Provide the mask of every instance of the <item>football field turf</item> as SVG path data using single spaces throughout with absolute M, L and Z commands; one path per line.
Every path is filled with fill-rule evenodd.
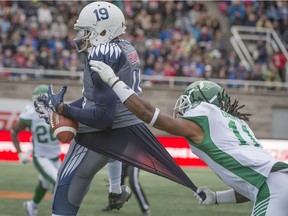
M 152 216 L 249 216 L 253 205 L 251 202 L 243 204 L 233 205 L 230 204 L 207 207 L 198 205 L 190 189 L 158 176 L 148 173 L 144 171 L 140 171 L 140 182 L 143 187 L 149 201 Z M 34 188 L 38 181 L 36 174 L 31 163 L 26 165 L 18 163 L 0 163 L 1 176 L 0 179 L 0 216 L 18 216 L 25 215 L 22 205 L 25 200 L 30 199 L 33 195 Z M 142 216 L 141 212 L 133 194 L 131 198 L 120 211 L 114 210 L 108 213 L 101 212 L 101 208 L 105 207 L 107 203 L 108 183 L 104 181 L 107 177 L 107 171 L 105 167 L 95 177 L 79 211 L 78 216 L 133 216 Z M 228 189 L 228 187 L 222 183 L 220 179 L 208 169 L 192 168 L 182 168 L 197 186 L 207 185 L 213 190 L 219 190 Z M 50 210 L 52 188 L 47 196 L 42 202 L 39 207 L 38 216 L 47 216 L 51 215 Z

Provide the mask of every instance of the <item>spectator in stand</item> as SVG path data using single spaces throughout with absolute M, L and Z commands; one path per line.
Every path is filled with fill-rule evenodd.
M 265 69 L 263 71 L 265 81 L 269 84 L 273 82 L 281 82 L 281 78 L 274 65 L 272 63 L 267 66 L 269 67 L 265 67 Z M 272 87 L 268 89 L 274 90 L 278 88 Z
M 177 75 L 177 69 L 174 67 L 173 67 L 171 62 L 169 61 L 165 61 L 167 62 L 164 62 L 163 70 L 164 76 L 173 77 Z
M 276 21 L 280 20 L 280 14 L 276 4 L 277 3 L 273 1 L 272 3 L 271 1 L 267 3 L 269 4 L 268 6 L 266 14 L 267 14 L 267 18 L 270 20 L 276 20 Z
M 3 60 L 3 66 L 6 67 L 10 68 L 17 67 L 17 63 L 14 60 L 12 49 L 8 48 L 7 47 L 4 51 Z
M 265 81 L 263 74 L 264 65 L 259 63 L 258 63 L 254 66 L 256 67 L 252 70 L 251 79 L 251 80 L 258 81 Z
M 244 19 L 245 15 L 245 7 L 241 1 L 239 0 L 233 0 L 231 5 L 229 9 L 229 14 L 230 26 L 237 25 L 241 25 Z
M 256 27 L 257 27 L 271 28 L 272 30 L 273 26 L 272 22 L 268 19 L 266 14 L 264 12 L 260 17 L 260 18 L 256 23 Z
M 285 71 L 287 60 L 286 56 L 280 51 L 279 51 L 275 53 L 272 59 L 272 62 L 274 66 L 275 66 L 278 71 L 278 73 L 280 77 L 282 82 L 285 82 L 286 80 L 286 71 Z
M 50 9 L 48 4 L 45 2 L 41 2 L 41 4 L 39 8 L 37 10 L 37 15 L 39 23 L 44 24 L 42 23 L 51 24 L 52 20 L 52 16 L 51 9 Z
M 253 55 L 255 62 L 262 63 L 267 63 L 268 55 L 266 45 L 263 40 L 258 40 L 257 43 L 256 49 L 254 50 Z
M 208 44 L 212 42 L 212 35 L 211 35 L 207 26 L 203 26 L 201 27 L 200 36 L 198 42 L 199 46 L 204 49 L 208 46 L 210 45 Z
M 68 31 L 67 25 L 64 22 L 64 21 L 63 17 L 59 15 L 59 16 L 56 17 L 56 21 L 52 23 L 51 27 L 51 31 L 54 36 L 60 37 L 61 40 L 65 39 L 67 35 Z
M 39 66 L 36 55 L 35 53 L 31 53 L 28 57 L 26 63 L 26 68 L 37 69 L 39 68 Z M 33 76 L 31 75 L 31 77 L 35 77 Z
M 254 12 L 252 12 L 247 15 L 247 19 L 244 21 L 244 25 L 247 26 L 255 27 L 256 26 L 257 18 Z
M 286 1 L 279 1 L 278 4 L 279 2 L 279 7 L 278 12 L 279 10 L 280 18 L 283 20 L 288 20 L 288 2 Z

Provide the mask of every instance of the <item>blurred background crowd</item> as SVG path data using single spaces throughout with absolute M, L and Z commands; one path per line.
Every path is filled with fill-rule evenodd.
M 118 0 L 112 2 L 118 5 L 123 11 L 126 17 L 127 29 L 126 37 L 136 48 L 142 61 L 142 73 L 148 75 L 230 79 L 243 80 L 276 81 L 285 81 L 285 69 L 286 59 L 276 62 L 267 50 L 265 44 L 260 41 L 253 54 L 255 65 L 251 70 L 247 70 L 239 59 L 236 53 L 231 47 L 229 40 L 222 30 L 221 21 L 209 13 L 204 1 L 159 1 L 155 0 L 145 1 L 124 1 Z M 0 67 L 64 70 L 73 71 L 82 71 L 82 66 L 73 42 L 77 32 L 72 29 L 81 9 L 90 1 L 33 1 L 0 1 Z M 244 0 L 240 1 L 219 1 L 217 10 L 226 16 L 229 21 L 230 26 L 237 25 L 265 27 L 274 29 L 283 41 L 288 43 L 288 3 L 284 1 L 265 1 Z

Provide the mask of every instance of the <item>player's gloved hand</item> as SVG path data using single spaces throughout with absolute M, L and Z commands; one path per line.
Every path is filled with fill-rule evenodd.
M 34 101 L 35 112 L 36 111 L 38 113 L 40 118 L 44 118 L 45 122 L 48 124 L 50 124 L 50 116 L 53 111 L 48 107 L 45 107 L 44 103 L 39 101 L 38 98 Z M 42 98 L 42 99 L 46 97 L 48 98 L 48 96 L 44 94 L 39 96 L 43 97 Z
M 207 186 L 202 186 L 204 187 L 198 187 L 197 191 L 196 192 L 195 194 L 194 192 L 194 196 L 198 202 L 199 205 L 202 205 L 207 206 L 216 204 L 216 193 L 210 190 Z M 198 194 L 202 192 L 203 192 L 206 194 L 206 198 L 207 199 L 203 200 L 202 199 Z
M 18 152 L 18 156 L 21 163 L 25 164 L 29 162 L 30 162 L 29 154 L 27 153 L 20 152 L 19 154 Z
M 98 73 L 102 80 L 110 86 L 110 87 L 113 86 L 114 83 L 120 79 L 115 75 L 115 74 L 112 68 L 108 65 L 100 61 L 90 60 L 89 65 L 90 63 L 90 69 L 93 71 Z
M 63 86 L 61 90 L 58 93 L 54 94 L 53 89 L 52 83 L 51 85 L 50 83 L 48 90 L 48 97 L 45 97 L 44 94 L 40 94 L 37 99 L 38 101 L 43 103 L 45 107 L 47 107 L 51 109 L 52 111 L 57 112 L 59 111 L 57 109 L 60 104 L 63 103 L 64 99 L 64 96 L 66 92 L 67 88 L 67 86 Z

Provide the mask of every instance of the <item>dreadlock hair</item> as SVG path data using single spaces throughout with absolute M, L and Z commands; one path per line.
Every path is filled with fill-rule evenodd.
M 238 105 L 239 101 L 235 99 L 233 103 L 231 105 L 231 98 L 225 93 L 225 89 L 223 87 L 222 93 L 218 92 L 217 98 L 219 102 L 220 106 L 220 109 L 230 114 L 231 115 L 248 122 L 249 121 L 249 117 L 247 116 L 251 116 L 251 114 L 245 113 L 240 113 L 239 110 L 244 107 L 245 107 L 245 105 L 241 105 L 241 106 Z M 201 87 L 197 86 L 201 94 L 205 101 L 209 103 L 208 99 L 205 96 L 203 92 L 200 88 Z M 229 98 L 228 99 L 227 103 L 226 101 L 225 103 L 223 99 L 225 97 Z M 194 100 L 194 95 L 192 92 L 192 97 Z
M 220 106 L 220 109 L 236 117 L 245 121 L 249 121 L 249 117 L 247 116 L 251 116 L 251 114 L 245 113 L 243 113 L 239 112 L 240 109 L 244 107 L 245 107 L 245 105 L 241 105 L 241 106 L 238 105 L 239 101 L 235 99 L 233 103 L 231 103 L 231 98 L 225 93 L 225 89 L 224 88 L 221 95 L 220 91 L 217 96 L 218 100 L 222 102 Z M 228 99 L 228 101 L 226 102 L 223 101 L 224 94 L 226 94 L 226 96 Z

